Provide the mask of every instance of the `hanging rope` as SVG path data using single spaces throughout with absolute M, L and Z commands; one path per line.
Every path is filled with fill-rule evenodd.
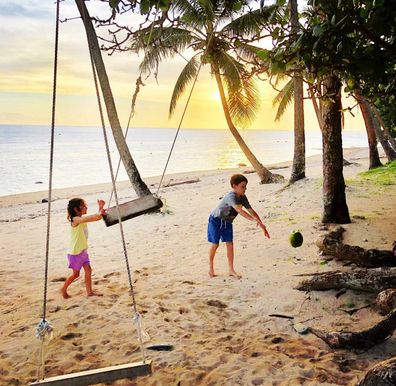
M 202 61 L 201 61 L 196 75 L 192 86 L 187 100 L 184 109 L 174 138 L 168 156 L 158 187 L 156 194 L 158 197 L 158 194 L 162 185 L 165 174 L 172 154 L 178 135 L 186 112 L 196 83 L 202 66 Z
M 110 148 L 105 125 L 103 111 L 101 101 L 96 69 L 92 49 L 88 43 L 89 48 L 90 58 L 96 93 L 102 128 L 105 144 L 107 157 L 109 166 L 116 205 L 120 229 L 120 233 L 122 241 L 123 250 L 125 261 L 128 278 L 130 292 L 134 314 L 133 320 L 136 324 L 142 357 L 142 361 L 145 362 L 145 353 L 143 343 L 143 334 L 141 322 L 141 317 L 137 310 L 135 295 L 127 250 L 121 215 L 119 208 L 119 201 L 115 181 L 114 173 L 111 158 Z M 85 13 L 83 17 L 88 18 Z
M 201 59 L 199 67 L 192 86 L 187 100 L 184 109 L 173 141 L 170 150 L 164 169 L 158 187 L 156 194 L 158 197 L 158 194 L 162 185 L 165 174 L 175 145 L 184 117 L 188 106 L 196 83 L 201 69 L 202 67 L 202 61 Z M 204 52 L 204 56 L 207 52 L 208 48 L 209 47 L 215 31 L 218 24 L 220 20 L 218 19 L 216 22 L 210 35 L 208 41 L 206 48 Z
M 46 241 L 45 252 L 44 286 L 43 291 L 43 301 L 42 318 L 36 328 L 36 337 L 40 339 L 41 343 L 40 348 L 40 360 L 37 371 L 37 379 L 44 379 L 45 375 L 44 346 L 44 341 L 47 336 L 51 336 L 53 329 L 49 322 L 46 320 L 48 281 L 49 249 L 50 234 L 51 214 L 52 192 L 53 167 L 54 151 L 55 122 L 56 110 L 56 99 L 57 77 L 59 30 L 59 0 L 56 0 L 56 7 L 55 37 L 54 52 L 53 77 L 51 124 L 50 155 L 49 175 L 48 196 L 47 221 Z

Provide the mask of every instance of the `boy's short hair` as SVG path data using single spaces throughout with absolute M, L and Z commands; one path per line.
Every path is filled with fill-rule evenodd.
M 246 177 L 244 175 L 240 174 L 236 174 L 232 176 L 231 175 L 230 181 L 231 187 L 235 185 L 239 185 L 240 183 L 244 182 L 248 183 L 248 181 Z

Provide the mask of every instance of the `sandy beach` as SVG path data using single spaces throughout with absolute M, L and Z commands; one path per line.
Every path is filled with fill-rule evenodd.
M 239 280 L 228 276 L 225 246 L 220 246 L 215 262 L 217 277 L 208 277 L 208 243 L 206 239 L 207 217 L 220 198 L 230 190 L 229 177 L 237 170 L 217 170 L 167 176 L 165 181 L 175 184 L 160 191 L 167 205 L 164 212 L 143 216 L 124 222 L 124 226 L 138 309 L 153 343 L 173 344 L 173 351 L 146 351 L 146 356 L 153 360 L 153 374 L 134 380 L 117 381 L 115 385 L 355 385 L 369 367 L 379 361 L 396 355 L 396 345 L 394 337 L 366 352 L 332 351 L 324 342 L 312 335 L 301 335 L 294 331 L 293 324 L 299 322 L 327 330 L 358 330 L 372 325 L 381 318 L 374 309 L 364 308 L 350 316 L 344 306 L 351 303 L 358 307 L 373 301 L 372 295 L 348 291 L 337 299 L 334 291 L 306 293 L 293 289 L 300 279 L 299 274 L 345 269 L 342 264 L 319 255 L 315 240 L 325 231 L 320 222 L 322 203 L 322 169 L 320 156 L 307 158 L 307 178 L 284 190 L 284 184 L 259 185 L 257 175 L 245 167 L 238 168 L 249 180 L 247 195 L 252 206 L 263 218 L 272 238 L 267 240 L 260 230 L 240 216 L 234 221 L 235 268 L 243 277 Z M 47 316 L 54 329 L 53 338 L 46 347 L 46 376 L 52 376 L 141 360 L 135 327 L 132 319 L 133 311 L 118 225 L 106 228 L 102 221 L 89 224 L 90 255 L 93 271 L 94 289 L 104 296 L 86 298 L 83 277 L 69 287 L 70 299 L 62 299 L 59 290 L 68 273 L 66 255 L 69 232 L 65 209 L 69 198 L 77 195 L 86 199 L 91 213 L 96 210 L 96 198 L 108 200 L 111 188 L 108 184 L 55 190 L 51 227 Z M 25 385 L 35 380 L 39 355 L 39 344 L 34 331 L 41 317 L 42 308 L 47 205 L 41 202 L 47 192 L 0 197 L 1 243 L 1 283 L 0 312 L 1 316 L 0 385 Z M 368 169 L 368 149 L 346 149 L 343 156 L 353 164 L 344 168 L 347 190 L 347 199 L 352 223 L 345 226 L 344 242 L 368 248 L 389 249 L 395 237 L 396 211 L 396 188 L 359 181 L 358 173 Z M 296 250 L 290 246 L 288 236 L 292 230 L 300 230 L 304 236 L 304 245 Z M 124 202 L 135 195 L 127 183 L 121 183 L 119 195 Z M 289 178 L 290 162 L 278 165 L 273 171 Z M 269 317 L 274 313 L 291 316 L 295 319 Z M 154 188 L 159 178 L 153 178 L 146 182 Z M 191 183 L 177 184 L 187 180 L 197 180 Z

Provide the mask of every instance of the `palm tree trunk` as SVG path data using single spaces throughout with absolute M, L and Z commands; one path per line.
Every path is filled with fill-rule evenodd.
M 321 133 L 323 130 L 323 124 L 321 112 L 316 98 L 315 95 L 312 85 L 309 85 L 309 91 L 310 97 L 312 101 L 314 109 L 318 122 Z
M 341 126 L 341 83 L 338 77 L 334 75 L 329 75 L 323 82 L 324 91 L 323 93 L 326 103 L 322 103 L 323 133 L 322 131 L 323 154 L 323 206 L 322 223 L 350 223 L 349 211 L 346 203 L 345 186 L 343 175 L 343 156 Z
M 355 90 L 354 93 L 360 107 L 364 120 L 368 139 L 369 149 L 369 169 L 375 168 L 381 166 L 382 166 L 379 155 L 377 145 L 377 140 L 375 130 L 375 125 L 372 114 L 370 110 L 370 106 L 366 99 L 363 96 L 359 90 Z
M 103 97 L 106 107 L 108 117 L 113 134 L 114 139 L 119 153 L 124 165 L 130 181 L 136 193 L 139 197 L 151 194 L 151 193 L 147 186 L 141 178 L 125 140 L 118 117 L 111 88 L 108 78 L 95 31 L 87 9 L 84 0 L 75 0 L 77 6 L 83 21 L 87 37 L 90 52 L 92 56 L 102 91 Z
M 267 169 L 262 165 L 251 151 L 243 139 L 234 125 L 232 121 L 230 113 L 228 107 L 223 85 L 222 82 L 219 69 L 216 65 L 212 64 L 212 68 L 216 79 L 218 88 L 220 95 L 223 109 L 226 120 L 229 128 L 232 134 L 243 152 L 255 170 L 259 177 L 261 183 L 269 183 L 274 182 L 275 176 Z
M 394 151 L 395 150 L 396 152 L 396 141 L 392 136 L 388 128 L 384 123 L 381 116 L 378 111 L 376 107 L 372 103 L 371 107 L 380 125 L 383 129 L 385 136 L 389 141 Z
M 370 112 L 374 123 L 374 127 L 377 138 L 381 144 L 388 160 L 389 162 L 395 160 L 396 158 L 396 152 L 392 147 L 380 125 L 379 122 L 375 116 L 373 111 L 370 108 Z
M 303 82 L 302 75 L 295 71 L 294 76 L 294 150 L 294 154 L 291 175 L 288 183 L 293 183 L 301 179 L 305 178 L 305 141 L 304 118 Z M 289 2 L 292 31 L 297 32 L 299 28 L 297 2 L 297 0 L 290 0 Z

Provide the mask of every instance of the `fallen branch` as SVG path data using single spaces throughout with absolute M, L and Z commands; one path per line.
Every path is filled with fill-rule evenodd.
M 334 332 L 328 333 L 324 331 L 310 327 L 308 330 L 321 339 L 334 349 L 361 349 L 366 350 L 382 342 L 390 336 L 391 336 L 396 328 L 396 310 L 391 312 L 388 316 L 374 326 L 369 329 L 358 332 Z
M 164 189 L 166 187 L 170 187 L 179 185 L 186 184 L 196 183 L 200 181 L 200 179 L 198 178 L 194 179 L 192 179 L 179 181 L 169 182 L 163 185 Z
M 356 386 L 387 386 L 396 385 L 396 358 L 392 358 L 387 360 L 380 362 L 373 367 L 366 373 L 364 377 Z
M 343 289 L 352 289 L 367 292 L 378 293 L 389 288 L 396 288 L 396 268 L 382 269 L 366 269 L 356 270 L 352 272 L 344 272 L 336 271 L 320 273 L 315 274 L 309 279 L 301 281 L 296 287 L 296 289 L 305 291 L 320 290 L 327 290 L 334 289 L 338 290 Z
M 365 249 L 358 246 L 352 246 L 347 244 L 343 244 L 342 239 L 342 235 L 346 230 L 342 227 L 337 227 L 336 229 L 328 233 L 317 240 L 316 244 L 321 251 L 326 255 L 334 256 L 336 259 L 355 263 L 360 266 L 370 268 L 386 266 L 392 267 L 396 267 L 396 256 L 392 250 Z

